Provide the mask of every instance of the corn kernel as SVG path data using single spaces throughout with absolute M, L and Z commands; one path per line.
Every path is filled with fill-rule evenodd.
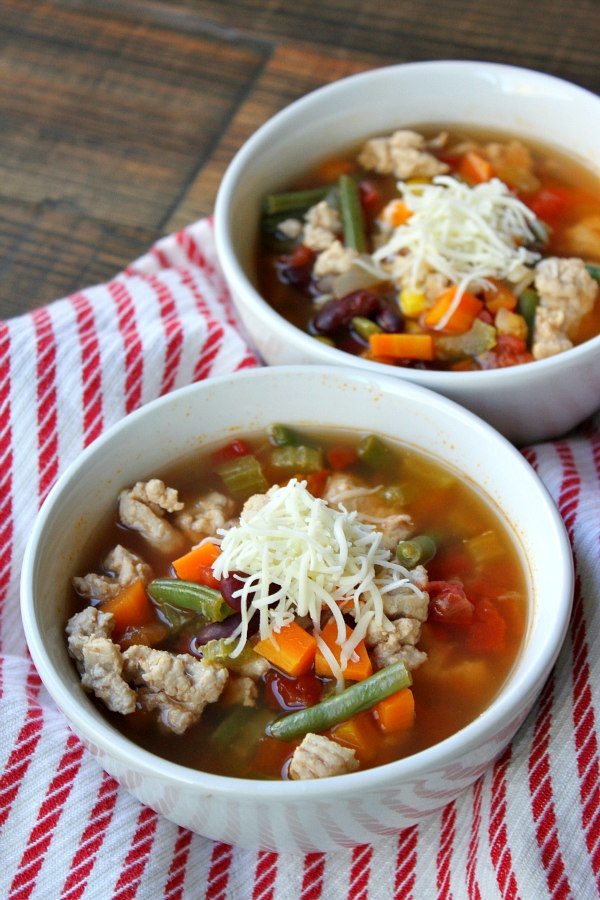
M 499 334 L 503 334 L 512 335 L 522 340 L 526 340 L 528 335 L 528 326 L 523 316 L 512 312 L 504 308 L 500 308 L 496 315 L 494 323 Z
M 420 292 L 403 289 L 400 294 L 399 302 L 402 313 L 409 318 L 417 318 L 424 310 L 427 303 L 426 297 Z

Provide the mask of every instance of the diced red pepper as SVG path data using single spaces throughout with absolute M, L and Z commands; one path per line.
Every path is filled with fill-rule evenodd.
M 560 186 L 555 186 L 551 187 L 543 187 L 527 202 L 530 208 L 538 218 L 553 226 L 572 206 L 575 200 L 573 193 L 570 189 Z
M 506 623 L 493 603 L 487 598 L 476 603 L 474 611 L 474 620 L 470 626 L 467 641 L 467 648 L 473 652 L 488 654 L 500 653 L 504 649 L 506 633 Z
M 349 467 L 358 461 L 358 455 L 354 447 L 343 446 L 334 446 L 327 451 L 327 461 L 332 469 L 338 471 Z
M 380 193 L 376 187 L 369 180 L 363 180 L 358 184 L 359 196 L 362 207 L 365 214 L 368 218 L 374 218 L 379 211 L 382 205 L 382 198 Z
M 320 498 L 324 491 L 327 480 L 330 474 L 328 470 L 322 470 L 312 473 L 299 473 L 295 476 L 298 481 L 303 481 L 304 479 L 307 483 L 307 490 L 315 497 Z
M 469 626 L 473 620 L 474 607 L 465 594 L 464 587 L 460 582 L 445 581 L 429 582 L 427 590 L 430 596 L 429 617 L 430 621 L 446 625 L 459 626 Z
M 264 677 L 265 693 L 265 701 L 270 708 L 277 710 L 282 709 L 287 710 L 304 708 L 314 705 L 320 701 L 323 684 L 311 672 L 295 677 L 287 676 L 274 669 L 270 669 Z
M 251 453 L 251 449 L 243 440 L 235 439 L 228 444 L 216 451 L 212 456 L 212 462 L 214 467 L 239 457 L 245 456 Z

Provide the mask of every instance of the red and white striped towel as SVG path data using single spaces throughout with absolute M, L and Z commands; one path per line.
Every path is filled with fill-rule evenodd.
M 427 822 L 373 845 L 303 856 L 241 850 L 184 831 L 136 801 L 101 770 L 72 734 L 42 686 L 27 655 L 18 609 L 18 581 L 23 549 L 37 510 L 61 470 L 104 429 L 138 406 L 177 386 L 258 363 L 236 328 L 225 285 L 216 262 L 210 221 L 203 221 L 161 242 L 109 284 L 89 289 L 0 326 L 0 897 L 85 900 L 179 898 L 311 898 L 417 898 L 578 898 L 595 898 L 600 888 L 600 769 L 597 713 L 600 709 L 600 612 L 600 421 L 568 440 L 530 448 L 525 454 L 549 488 L 564 517 L 575 553 L 577 580 L 573 620 L 561 657 L 538 703 L 513 744 L 472 789 Z

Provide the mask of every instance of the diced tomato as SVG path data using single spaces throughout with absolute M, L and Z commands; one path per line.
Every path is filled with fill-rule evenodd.
M 277 260 L 276 267 L 279 278 L 284 284 L 300 286 L 305 285 L 309 282 L 316 255 L 313 250 L 302 244 L 298 244 L 290 254 L 283 255 Z
M 495 367 L 506 367 L 532 361 L 534 357 L 527 350 L 526 342 L 512 334 L 500 334 L 497 338 L 496 346 L 492 352 L 495 358 Z
M 478 313 L 477 318 L 485 323 L 489 325 L 494 325 L 494 319 L 492 315 L 488 309 L 484 308 Z
M 264 677 L 265 693 L 265 701 L 269 707 L 276 710 L 283 709 L 287 710 L 304 708 L 314 705 L 320 701 L 323 683 L 310 672 L 296 677 L 290 677 L 274 669 L 269 669 Z
M 228 444 L 216 451 L 212 456 L 212 462 L 214 467 L 239 457 L 245 456 L 251 453 L 250 447 L 243 440 L 235 439 Z
M 358 455 L 355 448 L 347 446 L 334 446 L 327 451 L 327 461 L 332 469 L 337 471 L 342 470 L 352 465 L 358 461 Z
M 574 197 L 572 192 L 567 188 L 560 186 L 554 186 L 552 187 L 543 187 L 527 202 L 530 208 L 538 218 L 551 225 L 555 224 L 569 209 L 574 204 Z
M 382 198 L 380 193 L 374 185 L 369 180 L 362 180 L 358 186 L 360 201 L 365 215 L 370 218 L 374 218 L 379 211 L 382 205 Z
M 303 481 L 304 479 L 307 483 L 307 489 L 313 496 L 318 498 L 321 497 L 324 491 L 327 480 L 330 474 L 328 470 L 321 470 L 313 473 L 297 473 L 295 476 L 298 481 Z
M 199 584 L 219 590 L 220 588 L 220 581 L 214 577 L 212 566 L 204 566 L 198 568 L 196 575 L 195 581 Z
M 506 623 L 493 603 L 487 598 L 476 603 L 474 611 L 474 620 L 470 626 L 467 641 L 468 650 L 485 654 L 502 652 L 505 646 L 506 628 Z
M 469 626 L 473 619 L 474 607 L 465 594 L 464 587 L 460 582 L 445 581 L 429 582 L 427 590 L 430 596 L 429 617 L 430 621 L 453 626 Z

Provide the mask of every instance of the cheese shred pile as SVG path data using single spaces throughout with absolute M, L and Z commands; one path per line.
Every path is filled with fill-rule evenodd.
M 411 582 L 408 570 L 392 560 L 390 551 L 382 547 L 382 534 L 372 526 L 358 521 L 356 512 L 330 508 L 326 502 L 311 495 L 304 483 L 292 478 L 286 486 L 270 488 L 266 495 L 252 498 L 243 511 L 238 525 L 221 532 L 221 553 L 212 567 L 216 578 L 226 577 L 233 572 L 244 572 L 246 577 L 240 577 L 241 622 L 231 638 L 238 641 L 230 656 L 238 656 L 247 642 L 249 620 L 258 614 L 260 638 L 275 637 L 278 630 L 298 617 L 310 617 L 319 647 L 326 656 L 338 680 L 372 620 L 379 624 L 386 623 L 382 597 L 387 592 L 406 587 L 418 594 L 422 592 Z M 337 643 L 342 647 L 339 666 L 319 634 L 322 611 L 330 611 L 338 626 Z M 348 641 L 341 605 L 345 613 L 349 611 L 357 623 Z
M 400 182 L 398 186 L 404 203 L 411 212 L 410 218 L 394 230 L 388 241 L 373 253 L 374 260 L 381 261 L 398 254 L 408 255 L 411 266 L 409 280 L 411 288 L 416 289 L 423 267 L 441 273 L 452 283 L 459 286 L 458 294 L 462 294 L 469 286 L 480 288 L 489 287 L 488 278 L 498 278 L 517 284 L 528 276 L 529 268 L 541 255 L 527 249 L 525 245 L 535 240 L 536 215 L 497 178 L 471 187 L 451 176 L 439 175 L 429 184 Z

